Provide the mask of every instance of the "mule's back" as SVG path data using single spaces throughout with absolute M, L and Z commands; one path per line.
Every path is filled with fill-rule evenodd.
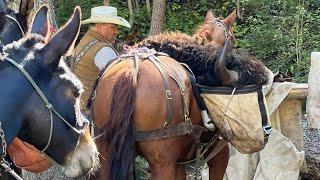
M 134 63 L 134 57 L 123 59 L 119 62 L 115 62 L 109 66 L 100 78 L 96 91 L 96 95 L 93 106 L 93 113 L 95 122 L 98 128 L 103 128 L 106 135 L 106 140 L 101 139 L 99 145 L 103 144 L 107 142 L 106 146 L 100 147 L 109 149 L 100 149 L 101 155 L 111 158 L 115 158 L 122 148 L 135 148 L 125 144 L 125 138 L 130 136 L 127 134 L 121 134 L 118 132 L 123 132 L 125 126 L 130 129 L 133 143 L 135 143 L 134 135 L 136 131 L 149 131 L 163 128 L 166 121 L 168 121 L 168 102 L 172 96 L 172 108 L 171 106 L 172 118 L 168 125 L 169 128 L 184 121 L 184 102 L 180 87 L 185 86 L 186 102 L 187 109 L 191 110 L 190 115 L 192 123 L 200 125 L 201 121 L 199 110 L 192 95 L 192 91 L 187 72 L 181 64 L 168 56 L 159 55 L 155 57 L 162 62 L 157 65 L 161 66 L 162 72 L 160 72 L 156 65 L 147 58 L 139 58 L 138 63 Z M 170 161 L 165 164 L 172 164 L 179 160 L 185 160 L 186 157 L 182 153 L 186 148 L 191 147 L 193 140 L 191 136 L 185 140 L 185 136 L 176 136 L 172 138 L 163 139 L 159 141 L 146 141 L 137 143 L 138 152 L 147 159 L 151 166 L 155 165 L 159 160 L 159 155 L 163 156 L 164 161 Z M 113 137 L 116 144 L 123 141 L 124 144 L 119 144 L 118 149 L 110 149 L 113 143 Z M 163 81 L 167 81 L 170 90 L 172 95 L 167 93 L 167 89 Z M 165 153 L 168 147 L 182 147 L 171 149 L 171 153 Z M 109 158 L 106 163 L 113 164 Z M 128 123 L 133 123 L 132 128 Z M 177 80 L 180 85 L 178 87 Z M 109 154 L 105 154 L 108 150 Z M 111 173 L 115 170 L 110 170 Z
M 192 92 L 187 72 L 180 63 L 170 57 L 161 55 L 156 57 L 168 66 L 170 70 L 160 64 L 163 70 L 163 76 L 157 67 L 148 59 L 139 59 L 138 69 L 135 67 L 134 58 L 130 58 L 122 59 L 121 62 L 114 63 L 109 66 L 100 78 L 97 88 L 96 97 L 94 103 L 94 116 L 98 127 L 100 128 L 104 125 L 105 121 L 109 115 L 108 111 L 112 104 L 110 104 L 111 94 L 118 79 L 124 74 L 136 76 L 137 74 L 137 81 L 132 80 L 133 85 L 137 88 L 136 95 L 135 112 L 133 117 L 137 130 L 149 130 L 158 128 L 162 126 L 165 119 L 167 110 L 166 101 L 167 98 L 164 85 L 163 78 L 167 79 L 169 83 L 169 86 L 172 92 L 173 106 L 180 107 L 179 111 L 175 111 L 174 114 L 176 120 L 183 116 L 183 103 L 180 91 L 176 81 L 172 78 L 172 74 L 182 83 L 187 87 L 187 94 Z M 155 120 L 146 120 L 149 118 L 155 118 L 164 119 L 157 124 Z M 157 116 L 153 116 L 154 113 Z M 188 96 L 188 101 L 190 100 Z

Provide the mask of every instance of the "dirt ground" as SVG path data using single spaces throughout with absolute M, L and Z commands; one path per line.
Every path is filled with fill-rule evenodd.
M 308 167 L 308 169 L 306 173 L 301 173 L 301 179 L 306 180 L 319 180 L 320 178 L 320 129 L 309 129 L 308 126 L 308 121 L 306 117 L 305 116 L 302 120 L 302 125 L 304 130 L 305 150 L 305 154 Z

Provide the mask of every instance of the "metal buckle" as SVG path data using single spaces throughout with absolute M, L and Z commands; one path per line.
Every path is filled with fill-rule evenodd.
M 162 134 L 162 138 L 167 138 L 168 134 L 166 129 L 162 129 L 161 136 Z
M 171 100 L 172 98 L 172 94 L 171 90 L 166 90 L 166 98 Z
M 263 129 L 264 135 L 265 137 L 269 136 L 272 131 L 272 126 L 271 128 L 268 124 L 267 126 L 264 126 Z

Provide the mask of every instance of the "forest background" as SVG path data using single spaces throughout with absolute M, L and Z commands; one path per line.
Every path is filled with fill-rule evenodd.
M 314 0 L 245 0 L 152 0 L 115 0 L 111 0 L 109 5 L 117 7 L 118 11 L 118 15 L 122 16 L 133 24 L 133 28 L 129 29 L 119 28 L 119 40 L 131 38 L 130 41 L 138 41 L 148 36 L 150 30 L 152 7 L 158 3 L 164 3 L 164 9 L 156 9 L 165 13 L 162 31 L 180 31 L 191 35 L 203 21 L 207 11 L 211 9 L 216 16 L 221 16 L 225 17 L 235 9 L 238 9 L 238 17 L 233 28 L 236 39 L 236 48 L 242 48 L 246 49 L 253 55 L 262 61 L 274 72 L 280 71 L 285 72 L 292 76 L 295 82 L 307 82 L 308 74 L 310 63 L 311 52 L 316 51 L 320 51 L 320 0 Z M 71 15 L 75 6 L 80 5 L 82 9 L 84 19 L 89 17 L 91 8 L 103 4 L 102 0 L 53 0 L 57 22 L 60 27 Z M 88 27 L 84 26 L 80 32 L 84 33 Z

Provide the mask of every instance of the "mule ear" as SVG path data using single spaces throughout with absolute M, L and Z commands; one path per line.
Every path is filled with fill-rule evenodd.
M 21 21 L 20 22 L 22 27 L 25 32 L 27 31 L 27 26 L 29 17 L 34 6 L 34 0 L 21 0 L 19 8 L 19 13 L 16 14 L 20 17 Z
M 48 12 L 48 8 L 45 4 L 44 6 L 41 6 L 40 8 L 36 13 L 32 22 L 32 24 L 30 28 L 30 32 L 28 33 L 33 33 L 41 35 L 44 37 L 46 37 L 49 33 L 49 25 Z
M 7 5 L 6 0 L 0 0 L 0 13 L 5 13 L 7 10 L 8 9 Z
M 77 6 L 74 11 L 73 15 L 70 19 L 51 39 L 45 46 L 44 48 L 45 52 L 45 60 L 47 64 L 55 63 L 58 64 L 61 56 L 63 56 L 68 50 L 75 42 L 78 36 L 80 29 L 81 14 L 81 10 L 79 6 Z
M 205 20 L 205 21 L 209 21 L 214 19 L 215 17 L 212 11 L 213 10 L 209 10 L 206 15 Z
M 233 22 L 234 23 L 237 16 L 236 10 L 234 10 L 230 15 L 223 20 L 223 21 L 228 27 L 232 26 Z
M 22 16 L 27 18 L 30 14 L 34 6 L 34 0 L 21 0 L 19 8 L 19 14 Z

